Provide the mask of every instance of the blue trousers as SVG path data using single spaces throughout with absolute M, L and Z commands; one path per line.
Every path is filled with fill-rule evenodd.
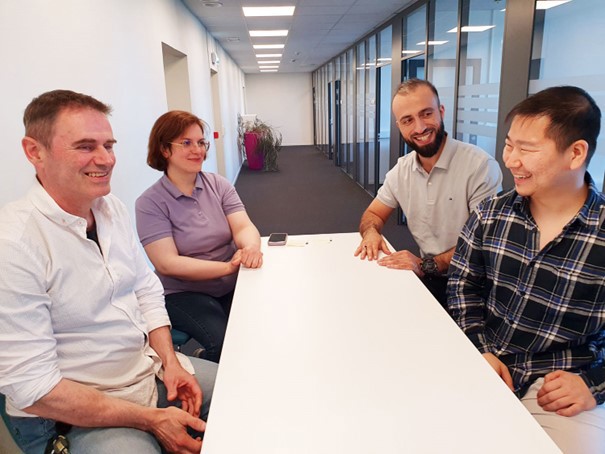
M 213 297 L 206 294 L 195 292 L 180 292 L 166 295 L 166 308 L 173 327 L 190 335 L 205 348 L 206 352 L 204 358 L 210 361 L 219 362 L 224 340 L 233 295 L 233 291 L 221 297 Z
M 67 435 L 70 445 L 70 452 L 74 454 L 110 454 L 131 452 L 132 453 L 162 453 L 161 446 L 152 434 L 132 428 L 83 428 L 74 426 Z M 10 430 L 20 448 L 27 454 L 42 454 L 49 439 L 56 436 L 55 427 L 55 421 L 37 417 L 10 417 Z M 214 386 L 217 364 L 196 358 L 190 358 L 195 370 L 195 376 L 203 392 L 203 401 L 200 418 L 207 421 Z M 179 402 L 168 402 L 166 388 L 162 382 L 157 379 L 158 389 L 158 408 L 165 408 L 171 405 L 179 405 Z

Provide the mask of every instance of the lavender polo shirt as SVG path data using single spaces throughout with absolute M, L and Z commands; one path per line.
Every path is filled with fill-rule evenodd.
M 232 238 L 232 234 L 226 216 L 232 213 L 245 210 L 244 206 L 235 189 L 228 180 L 217 174 L 200 172 L 197 177 L 194 191 L 191 197 L 183 194 L 165 175 L 143 193 L 136 201 L 136 226 L 141 243 L 145 246 L 163 238 L 172 237 L 180 255 L 206 260 L 228 262 L 237 249 Z M 166 294 L 188 291 L 205 293 L 214 296 L 221 296 L 233 290 L 235 285 L 237 274 L 231 275 L 216 279 L 199 281 L 191 281 L 170 277 L 157 273 L 164 287 Z

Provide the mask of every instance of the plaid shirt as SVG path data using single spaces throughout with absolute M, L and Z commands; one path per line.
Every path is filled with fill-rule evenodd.
M 462 230 L 450 268 L 450 278 L 448 286 L 448 307 L 454 319 L 481 353 L 493 352 L 510 370 L 517 395 L 522 396 L 533 381 L 555 370 L 563 370 L 580 374 L 599 404 L 605 402 L 605 196 L 598 191 L 588 172 L 585 177 L 589 189 L 587 200 L 576 216 L 567 224 L 556 238 L 540 250 L 538 228 L 529 210 L 528 201 L 512 190 L 486 200 L 477 207 Z

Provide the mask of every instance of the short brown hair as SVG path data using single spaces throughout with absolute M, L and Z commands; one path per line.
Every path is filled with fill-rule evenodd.
M 401 83 L 397 88 L 394 96 L 401 95 L 406 95 L 417 90 L 418 88 L 423 86 L 429 88 L 433 93 L 437 101 L 437 105 L 440 106 L 440 101 L 437 89 L 432 83 L 426 80 L 415 78 L 410 78 Z
M 166 172 L 168 165 L 167 159 L 162 153 L 163 149 L 171 150 L 170 143 L 180 136 L 184 131 L 192 125 L 197 124 L 201 129 L 204 136 L 209 128 L 205 122 L 196 116 L 186 111 L 173 110 L 164 114 L 157 119 L 150 133 L 148 145 L 147 165 L 155 169 L 161 171 Z
M 57 117 L 63 110 L 70 109 L 80 109 L 89 108 L 100 112 L 107 115 L 112 111 L 111 107 L 88 95 L 67 90 L 54 90 L 45 93 L 33 99 L 26 108 L 24 113 L 23 120 L 26 136 L 36 139 L 46 147 L 50 147 L 54 128 Z

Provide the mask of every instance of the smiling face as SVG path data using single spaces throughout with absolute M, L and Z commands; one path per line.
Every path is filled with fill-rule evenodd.
M 578 178 L 582 179 L 586 155 L 586 141 L 579 141 L 575 142 L 565 150 L 559 150 L 554 140 L 546 137 L 546 132 L 551 120 L 546 116 L 534 117 L 517 117 L 513 119 L 507 136 L 503 153 L 503 160 L 506 166 L 511 172 L 514 178 L 515 188 L 520 195 L 533 198 L 555 198 L 577 186 Z
M 59 206 L 69 213 L 86 218 L 94 200 L 109 193 L 112 171 L 116 161 L 113 149 L 115 142 L 111 126 L 105 114 L 90 108 L 68 108 L 60 112 L 55 121 L 49 147 L 30 137 L 25 137 L 22 143 L 28 159 L 34 164 L 37 176 L 42 185 Z
M 200 146 L 205 140 L 204 133 L 198 124 L 192 124 L 170 144 L 170 148 L 163 151 L 168 163 L 167 172 L 169 176 L 176 173 L 184 175 L 189 174 L 196 174 L 201 170 L 202 164 L 206 157 L 207 149 L 205 146 Z
M 436 155 L 442 148 L 445 135 L 443 121 L 444 107 L 439 104 L 438 100 L 429 87 L 425 86 L 420 86 L 407 94 L 399 94 L 394 97 L 392 105 L 393 112 L 404 141 L 422 157 L 429 158 Z

